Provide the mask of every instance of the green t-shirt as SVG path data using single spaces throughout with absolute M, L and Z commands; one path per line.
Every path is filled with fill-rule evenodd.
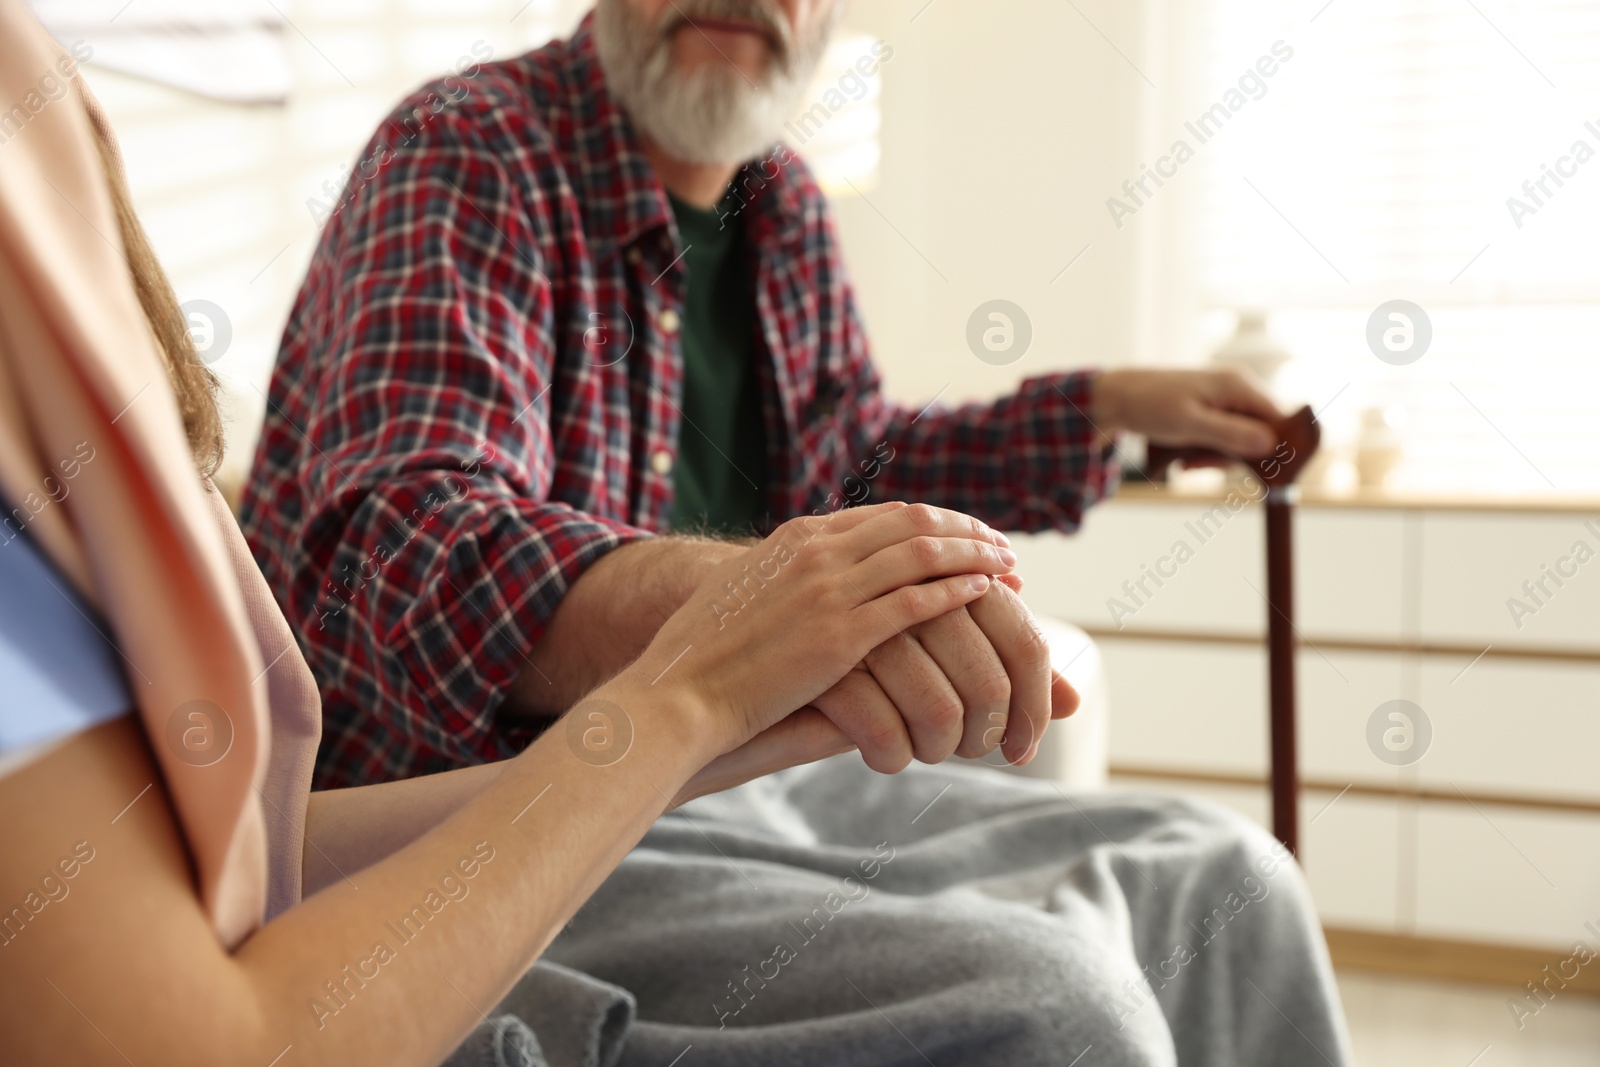
M 729 213 L 724 221 L 716 209 L 701 209 L 670 197 L 685 252 L 687 287 L 680 329 L 684 374 L 672 525 L 674 530 L 746 534 L 765 524 L 767 467 L 766 438 L 757 368 L 755 294 L 738 213 Z

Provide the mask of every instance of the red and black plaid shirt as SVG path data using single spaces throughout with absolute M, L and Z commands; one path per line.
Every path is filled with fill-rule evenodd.
M 296 630 L 323 692 L 325 723 L 317 783 L 328 788 L 405 777 L 508 756 L 528 740 L 525 731 L 497 728 L 496 709 L 570 584 L 606 551 L 665 527 L 670 514 L 682 375 L 678 328 L 686 285 L 672 209 L 626 118 L 606 89 L 586 24 L 569 40 L 426 87 L 404 102 L 375 134 L 322 238 L 286 328 L 241 521 L 256 557 Z M 758 315 L 770 511 L 775 520 L 872 498 L 920 500 L 971 513 L 1009 530 L 1071 529 L 1108 487 L 1109 470 L 1085 420 L 1091 376 L 1073 373 L 1030 380 L 1005 400 L 948 411 L 907 409 L 883 397 L 823 197 L 806 167 L 782 147 L 739 173 Z

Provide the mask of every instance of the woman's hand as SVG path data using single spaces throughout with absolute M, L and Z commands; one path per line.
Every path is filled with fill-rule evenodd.
M 715 568 L 680 610 L 669 619 L 642 657 L 615 681 L 631 689 L 644 683 L 701 707 L 709 714 L 707 762 L 759 737 L 838 681 L 874 648 L 906 628 L 966 605 L 986 593 L 991 576 L 1010 572 L 1016 562 L 1003 537 L 972 517 L 932 507 L 895 502 L 788 521 L 762 542 Z M 775 734 L 774 745 L 846 750 L 849 740 L 824 729 L 808 718 Z
M 791 714 L 743 744 L 717 757 L 707 764 L 680 789 L 670 805 L 670 810 L 699 797 L 727 790 L 764 776 L 854 750 L 857 744 L 817 708 L 808 706 Z

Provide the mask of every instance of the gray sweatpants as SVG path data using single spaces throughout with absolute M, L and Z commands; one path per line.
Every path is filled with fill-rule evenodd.
M 1267 833 L 1224 810 L 1179 799 L 1109 792 L 1067 794 L 1052 784 L 971 766 L 914 767 L 895 777 L 876 775 L 851 754 L 758 781 L 665 816 L 592 898 L 537 965 L 450 1060 L 451 1066 L 615 1064 L 644 1067 L 925 1067 L 1075 1067 L 1347 1064 L 1351 1056 L 1327 954 L 1301 872 Z

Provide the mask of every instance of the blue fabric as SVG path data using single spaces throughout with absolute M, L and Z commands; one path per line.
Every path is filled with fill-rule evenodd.
M 121 657 L 109 640 L 109 630 L 26 534 L 0 544 L 0 757 L 76 734 L 130 711 L 134 705 L 123 673 Z

